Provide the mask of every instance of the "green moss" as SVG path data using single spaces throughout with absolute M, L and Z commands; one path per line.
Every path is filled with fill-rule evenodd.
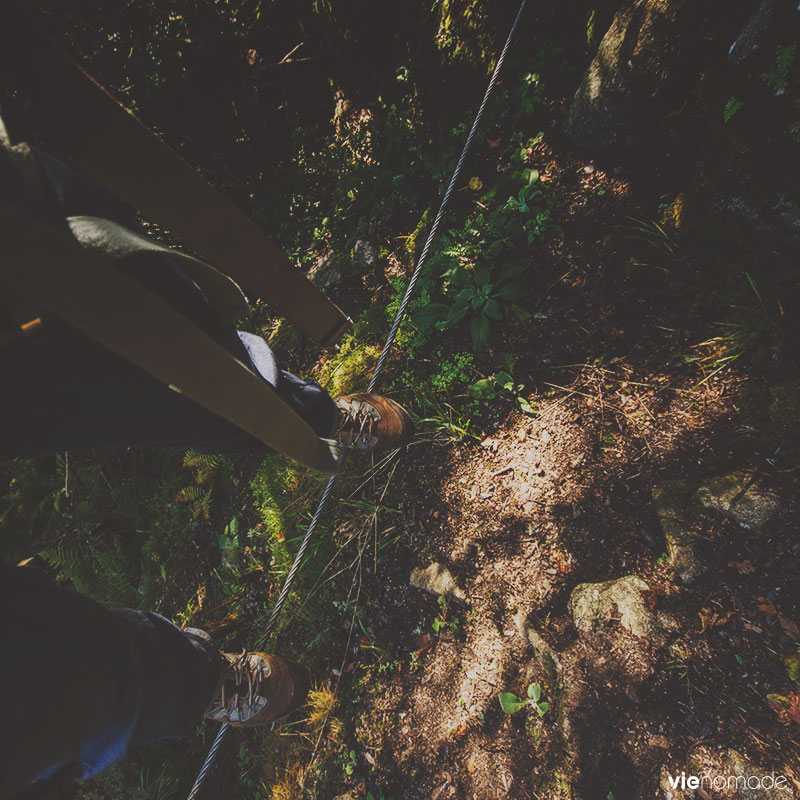
M 298 473 L 290 463 L 278 458 L 271 457 L 264 460 L 251 481 L 251 487 L 254 503 L 264 527 L 266 533 L 279 538 L 284 537 L 293 530 L 293 524 L 286 512 L 289 507 L 298 483 Z
M 371 372 L 375 365 L 380 354 L 380 348 L 373 345 L 359 345 L 357 337 L 353 334 L 347 334 L 341 343 L 339 352 L 327 361 L 318 369 L 316 377 L 332 396 L 353 392 L 366 389 Z
M 787 677 L 800 687 L 800 647 L 794 654 L 782 658 L 786 668 Z
M 356 340 L 362 342 L 373 341 L 382 338 L 386 335 L 387 331 L 385 324 L 385 311 L 377 305 L 369 308 L 362 312 L 354 324 L 352 334 Z
M 428 208 L 423 214 L 413 232 L 407 237 L 405 244 L 405 248 L 409 255 L 414 259 L 417 257 L 420 237 L 427 229 L 431 214 L 431 208 Z
M 271 348 L 279 354 L 283 354 L 295 352 L 302 347 L 301 336 L 295 327 L 285 319 L 281 318 L 274 323 L 267 335 L 267 341 Z

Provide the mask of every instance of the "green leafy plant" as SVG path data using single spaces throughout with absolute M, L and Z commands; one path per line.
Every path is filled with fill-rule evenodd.
M 357 765 L 357 758 L 355 750 L 351 748 L 344 759 L 343 770 L 348 777 L 353 774 Z
M 226 526 L 224 532 L 218 536 L 218 546 L 224 557 L 231 557 L 238 551 L 240 543 L 239 538 L 239 523 L 238 519 L 235 515 Z
M 726 103 L 723 112 L 723 121 L 726 123 L 743 107 L 743 102 L 732 96 Z
M 520 301 L 527 295 L 527 291 L 513 280 L 527 268 L 528 262 L 523 259 L 514 259 L 505 263 L 493 281 L 489 268 L 479 265 L 469 269 L 459 265 L 444 273 L 451 286 L 458 288 L 452 305 L 441 303 L 430 303 L 417 317 L 423 320 L 437 320 L 437 327 L 444 329 L 454 327 L 466 318 L 470 318 L 470 332 L 475 351 L 483 349 L 487 342 L 490 334 L 491 321 L 501 321 L 505 316 L 514 317 L 524 316 L 525 311 L 512 309 L 509 305 Z
M 550 217 L 550 211 L 532 202 L 544 194 L 538 185 L 539 171 L 531 168 L 523 170 L 522 176 L 525 183 L 518 191 L 516 195 L 511 195 L 503 208 L 507 211 L 518 212 L 522 217 L 521 231 L 517 231 L 513 223 L 506 228 L 506 234 L 512 238 L 516 238 L 521 233 L 525 235 L 529 244 L 541 237 L 544 233 Z
M 330 222 L 329 217 L 324 217 L 318 227 L 315 226 L 313 230 L 313 237 L 315 241 L 320 241 L 328 238 L 330 234 L 329 225 Z
M 447 617 L 448 604 L 445 596 L 439 596 L 437 601 L 441 611 L 440 615 L 433 619 L 432 626 L 435 632 L 438 633 L 445 629 L 449 629 L 454 633 L 458 631 L 460 621 L 458 617 L 448 620 Z
M 534 709 L 540 718 L 544 717 L 549 708 L 549 703 L 541 700 L 542 692 L 540 683 L 530 683 L 527 688 L 527 698 L 521 698 L 510 692 L 503 692 L 499 693 L 499 700 L 502 710 L 508 714 L 513 714 L 527 707 Z
M 530 416 L 536 416 L 537 410 L 528 400 L 523 393 L 525 386 L 516 382 L 510 372 L 502 371 L 490 377 L 481 379 L 472 384 L 469 389 L 470 396 L 473 400 L 482 401 L 487 404 L 500 394 L 504 393 L 512 398 L 517 408 L 524 413 Z
M 519 92 L 521 108 L 524 114 L 531 115 L 538 110 L 542 103 L 542 99 L 540 83 L 540 74 L 537 72 L 529 72 L 524 75 L 522 79 L 522 85 Z
M 797 48 L 796 44 L 789 45 L 778 45 L 776 49 L 776 58 L 774 63 L 768 71 L 762 73 L 761 78 L 773 92 L 777 96 L 785 94 L 788 84 L 788 77 L 790 69 L 795 59 Z
M 470 353 L 457 353 L 449 358 L 442 358 L 440 349 L 437 361 L 437 370 L 431 377 L 431 384 L 436 391 L 446 391 L 459 384 L 463 385 L 468 382 L 471 375 L 476 371 L 474 365 L 474 356 Z
M 531 201 L 542 195 L 541 189 L 537 185 L 539 178 L 539 172 L 535 169 L 525 169 L 523 172 L 523 177 L 525 184 L 516 194 L 509 197 L 506 203 L 505 208 L 518 211 L 523 214 L 531 211 Z

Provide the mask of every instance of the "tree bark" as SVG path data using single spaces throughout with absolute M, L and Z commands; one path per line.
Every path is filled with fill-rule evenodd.
M 642 150 L 650 138 L 657 135 L 663 117 L 682 103 L 698 79 L 704 53 L 702 21 L 709 4 L 708 0 L 638 0 L 618 11 L 576 93 L 567 116 L 564 133 L 581 149 L 593 155 L 612 154 Z

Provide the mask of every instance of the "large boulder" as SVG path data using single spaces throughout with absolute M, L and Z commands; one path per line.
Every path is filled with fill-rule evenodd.
M 649 638 L 654 634 L 654 615 L 645 602 L 643 593 L 649 591 L 649 585 L 638 576 L 630 575 L 621 578 L 600 583 L 588 583 L 580 584 L 572 591 L 569 601 L 569 608 L 575 626 L 579 632 L 587 634 L 605 629 L 613 619 L 619 627 L 636 637 Z
M 357 240 L 354 246 L 350 267 L 351 274 L 360 276 L 372 271 L 377 266 L 379 259 L 379 250 L 375 245 L 365 240 Z
M 327 251 L 316 258 L 307 274 L 310 281 L 320 289 L 327 289 L 339 284 L 342 278 L 337 257 L 332 251 Z

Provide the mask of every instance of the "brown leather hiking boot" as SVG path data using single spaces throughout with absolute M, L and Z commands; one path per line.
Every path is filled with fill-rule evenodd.
M 364 453 L 398 448 L 407 443 L 413 434 L 413 424 L 407 410 L 387 397 L 363 393 L 337 397 L 334 401 L 341 412 L 335 435 L 337 441 L 341 447 L 347 450 Z
M 262 652 L 252 652 L 239 654 L 221 653 L 222 657 L 226 663 L 225 670 L 217 697 L 205 713 L 205 717 L 236 727 L 252 727 L 272 722 L 287 715 L 302 705 L 307 695 L 309 687 L 308 673 L 302 665 Z

